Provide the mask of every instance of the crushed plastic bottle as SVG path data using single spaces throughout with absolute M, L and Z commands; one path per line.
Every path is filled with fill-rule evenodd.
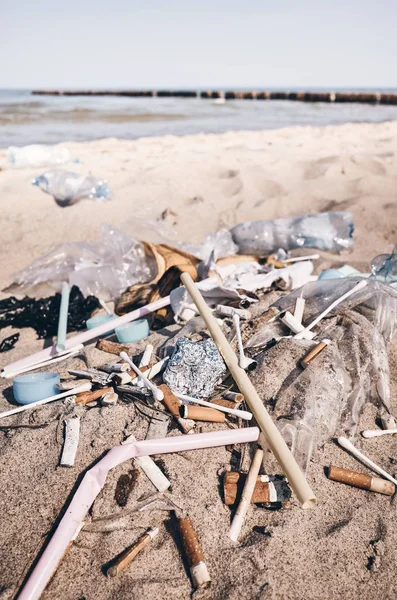
M 55 169 L 47 171 L 32 181 L 33 185 L 36 185 L 45 192 L 53 196 L 57 203 L 62 206 L 72 205 L 82 199 L 88 198 L 103 202 L 108 200 L 110 196 L 110 190 L 105 181 L 96 178 L 92 176 L 86 176 L 73 172 Z
M 30 145 L 22 147 L 9 146 L 7 153 L 7 158 L 10 165 L 15 168 L 34 167 L 60 164 L 72 161 L 72 156 L 69 149 L 58 145 L 35 145 Z
M 269 221 L 260 221 L 246 222 L 238 225 L 231 229 L 233 240 L 237 245 L 241 254 L 253 254 L 257 256 L 265 256 L 281 248 L 288 250 L 305 247 L 310 248 L 315 248 L 326 251 L 339 252 L 353 247 L 353 229 L 354 231 L 352 212 L 329 212 L 313 214 L 290 218 L 281 218 Z

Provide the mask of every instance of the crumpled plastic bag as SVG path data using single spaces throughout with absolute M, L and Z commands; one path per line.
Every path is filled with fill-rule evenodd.
M 119 297 L 124 290 L 133 284 L 152 280 L 156 273 L 155 262 L 145 255 L 143 244 L 127 234 L 108 224 L 103 224 L 102 229 L 102 240 L 97 242 L 74 242 L 61 244 L 36 260 L 26 268 L 16 274 L 14 282 L 24 288 L 33 286 L 45 282 L 50 282 L 57 288 L 62 281 L 69 281 L 69 285 L 77 285 L 85 295 L 94 295 L 105 301 L 114 300 Z
M 110 197 L 110 190 L 105 181 L 92 176 L 86 176 L 73 172 L 60 169 L 54 169 L 45 172 L 33 180 L 32 184 L 37 186 L 45 192 L 53 196 L 56 202 L 62 206 L 66 206 L 74 204 L 80 200 L 85 199 L 94 199 L 101 202 L 107 201 Z

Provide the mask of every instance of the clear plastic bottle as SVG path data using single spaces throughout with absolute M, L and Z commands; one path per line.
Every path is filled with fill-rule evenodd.
M 32 167 L 41 166 L 61 164 L 71 161 L 72 157 L 69 149 L 58 145 L 30 145 L 22 147 L 16 147 L 12 146 L 8 148 L 7 157 L 9 164 L 16 168 Z
M 288 218 L 283 218 L 267 221 L 246 222 L 238 225 L 231 229 L 233 240 L 237 245 L 241 254 L 253 254 L 257 256 L 265 256 L 281 248 L 288 250 L 304 247 L 336 252 L 353 247 L 353 218 L 351 212 L 327 212 Z
M 94 199 L 103 202 L 108 200 L 110 196 L 110 190 L 104 181 L 91 176 L 86 176 L 73 172 L 57 169 L 50 170 L 37 177 L 31 182 L 36 185 L 45 192 L 53 196 L 57 203 L 63 206 L 71 205 L 84 198 Z

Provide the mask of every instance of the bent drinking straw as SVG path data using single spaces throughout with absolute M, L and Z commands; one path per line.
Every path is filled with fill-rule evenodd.
M 263 404 L 256 390 L 245 371 L 239 366 L 238 359 L 231 347 L 220 327 L 191 277 L 186 273 L 182 273 L 181 278 L 182 282 L 193 300 L 199 312 L 203 318 L 210 332 L 212 337 L 225 361 L 229 370 L 266 438 L 273 452 L 303 508 L 308 508 L 316 504 L 316 498 L 301 470 L 283 438 Z
M 135 310 L 122 316 L 109 321 L 89 330 L 84 331 L 72 337 L 68 338 L 65 342 L 65 349 L 69 349 L 74 347 L 79 344 L 83 344 L 92 340 L 98 337 L 112 332 L 115 328 L 145 316 L 162 308 L 169 305 L 171 297 L 167 296 L 145 306 Z M 1 377 L 8 377 L 9 372 L 14 372 L 21 369 L 38 363 L 45 360 L 59 355 L 55 345 L 7 365 L 3 370 Z
M 175 436 L 162 439 L 154 439 L 122 445 L 112 449 L 86 473 L 72 499 L 62 519 L 19 595 L 17 600 L 38 600 L 57 568 L 69 544 L 85 517 L 90 507 L 104 486 L 108 472 L 113 468 L 131 458 L 151 455 L 184 451 L 256 441 L 259 436 L 259 429 L 255 427 L 188 435 Z
M 67 330 L 68 312 L 69 304 L 70 288 L 67 282 L 63 282 L 62 287 L 62 291 L 60 308 L 58 325 L 57 336 L 56 348 L 57 352 L 65 350 L 65 346 Z

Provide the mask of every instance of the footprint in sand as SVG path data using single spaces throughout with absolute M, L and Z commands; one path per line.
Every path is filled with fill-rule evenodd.
M 235 196 L 241 191 L 243 187 L 243 183 L 241 179 L 239 171 L 231 169 L 227 169 L 217 173 L 217 177 L 222 180 L 221 187 L 222 193 L 226 196 Z
M 303 178 L 306 180 L 310 180 L 319 178 L 325 175 L 329 167 L 339 161 L 340 157 L 334 155 L 326 157 L 313 161 L 303 162 L 302 165 L 304 168 Z
M 382 162 L 364 154 L 356 154 L 351 157 L 351 162 L 363 168 L 366 173 L 377 175 L 382 175 L 386 174 L 386 169 Z

